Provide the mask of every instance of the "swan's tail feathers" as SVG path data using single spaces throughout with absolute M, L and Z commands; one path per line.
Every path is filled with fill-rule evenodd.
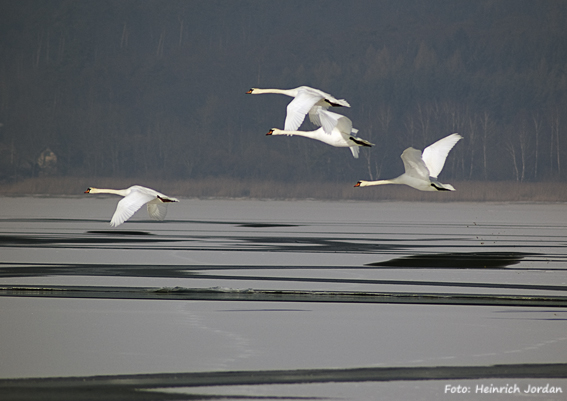
M 329 104 L 334 107 L 351 107 L 349 103 L 344 99 L 327 99 L 326 97 L 325 101 Z
M 450 184 L 443 184 L 437 181 L 431 181 L 431 186 L 435 188 L 436 190 L 441 191 L 456 191 L 454 187 Z
M 154 220 L 160 220 L 160 221 L 165 219 L 167 212 L 167 204 L 161 203 L 162 202 L 157 202 L 155 203 L 148 203 L 147 206 L 148 213 L 150 218 Z
M 147 207 L 148 213 L 151 219 L 156 220 L 164 220 L 166 216 L 167 212 L 167 203 L 178 202 L 178 199 L 165 196 L 166 195 L 157 195 L 157 199 L 147 203 Z
M 157 197 L 160 201 L 164 203 L 174 202 L 178 202 L 180 201 L 176 198 L 168 197 L 162 195 L 158 195 Z
M 351 150 L 351 151 L 354 158 L 359 158 L 359 146 L 352 146 L 348 148 Z
M 368 141 L 357 137 L 351 136 L 350 135 L 350 140 L 351 140 L 357 144 L 359 146 L 371 147 L 375 145 L 374 144 Z

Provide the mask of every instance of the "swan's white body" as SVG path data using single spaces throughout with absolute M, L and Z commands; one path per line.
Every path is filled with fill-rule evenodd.
M 318 108 L 318 114 L 320 119 L 323 124 L 332 127 L 331 132 L 327 133 L 323 127 L 313 131 L 281 130 L 273 127 L 266 135 L 276 135 L 301 136 L 321 141 L 329 145 L 336 147 L 348 147 L 351 151 L 354 157 L 358 158 L 360 145 L 370 147 L 374 145 L 363 139 L 357 137 L 352 134 L 359 131 L 352 127 L 352 121 L 348 118 L 339 114 L 328 111 L 322 108 Z
M 390 184 L 403 184 L 422 191 L 455 191 L 455 188 L 449 184 L 443 184 L 437 181 L 438 176 L 442 170 L 447 156 L 449 152 L 462 137 L 458 134 L 454 133 L 438 141 L 424 149 L 423 153 L 419 150 L 409 147 L 402 153 L 401 157 L 404 164 L 405 173 L 395 178 L 387 180 L 369 181 L 359 181 L 354 187 L 359 187 Z
M 327 133 L 331 133 L 333 127 L 326 126 L 324 122 L 320 120 L 318 111 L 322 108 L 326 110 L 329 106 L 340 107 L 350 107 L 350 105 L 345 99 L 337 99 L 331 95 L 320 90 L 306 86 L 302 86 L 292 89 L 269 89 L 251 88 L 246 94 L 265 94 L 269 93 L 286 95 L 295 98 L 287 105 L 287 112 L 283 130 L 290 131 L 295 131 L 300 127 L 304 120 L 307 113 L 309 113 L 311 122 L 318 126 L 322 126 Z
M 84 192 L 94 194 L 98 193 L 115 194 L 125 197 L 118 202 L 116 210 L 111 220 L 110 225 L 114 227 L 119 226 L 128 219 L 146 203 L 149 217 L 155 220 L 164 220 L 167 212 L 167 203 L 172 202 L 178 202 L 178 199 L 167 196 L 152 189 L 141 186 L 135 185 L 125 189 L 118 190 L 110 189 L 102 189 L 90 187 Z

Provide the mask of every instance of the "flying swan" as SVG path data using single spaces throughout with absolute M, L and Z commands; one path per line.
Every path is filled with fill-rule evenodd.
M 94 194 L 98 193 L 115 194 L 125 197 L 118 202 L 116 210 L 110 222 L 111 227 L 117 227 L 127 220 L 146 203 L 148 212 L 151 219 L 158 220 L 164 220 L 167 212 L 167 203 L 172 202 L 178 202 L 178 199 L 167 196 L 152 189 L 141 186 L 135 185 L 125 189 L 116 190 L 114 189 L 102 189 L 90 187 L 84 192 Z
M 308 112 L 312 123 L 318 126 L 323 126 L 326 133 L 331 133 L 334 127 L 326 126 L 324 122 L 320 120 L 318 111 L 322 108 L 326 110 L 329 106 L 340 107 L 350 107 L 350 105 L 345 99 L 337 99 L 331 95 L 320 90 L 306 86 L 302 86 L 292 89 L 269 89 L 251 88 L 246 94 L 264 94 L 269 93 L 286 95 L 295 98 L 287 105 L 287 112 L 283 130 L 292 131 L 297 130 L 303 122 Z
M 424 149 L 423 153 L 419 150 L 410 147 L 403 151 L 401 156 L 405 169 L 405 173 L 396 178 L 387 180 L 369 181 L 358 181 L 355 187 L 359 187 L 389 184 L 404 184 L 421 191 L 455 191 L 455 188 L 449 184 L 443 184 L 437 181 L 437 177 L 443 168 L 446 158 L 449 152 L 462 137 L 459 134 L 455 133 L 441 139 Z
M 359 131 L 352 127 L 352 121 L 348 118 L 344 116 L 327 110 L 323 108 L 318 108 L 318 115 L 324 127 L 326 125 L 332 128 L 331 133 L 326 133 L 323 127 L 313 131 L 281 130 L 273 127 L 266 135 L 276 135 L 301 136 L 321 141 L 329 145 L 336 147 L 349 147 L 354 157 L 358 159 L 359 153 L 359 147 L 362 146 L 370 147 L 374 145 L 366 140 L 353 136 Z

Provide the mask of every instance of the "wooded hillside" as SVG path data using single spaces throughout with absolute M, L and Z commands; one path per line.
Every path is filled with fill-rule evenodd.
M 421 148 L 454 131 L 465 137 L 450 153 L 441 180 L 498 180 L 541 181 L 566 180 L 567 76 L 567 2 L 558 0 L 315 1 L 193 1 L 121 0 L 81 1 L 19 0 L 0 2 L 0 180 L 11 181 L 38 175 L 101 177 L 143 177 L 154 179 L 199 179 L 217 177 L 252 180 L 341 182 L 393 177 L 404 171 L 399 155 L 409 146 Z M 355 160 L 347 149 L 338 149 L 304 138 L 264 136 L 272 126 L 282 128 L 288 97 L 277 95 L 246 96 L 249 87 L 288 88 L 309 84 L 350 102 L 352 108 L 337 110 L 351 118 L 360 135 L 377 146 L 361 149 L 361 157 Z M 301 129 L 315 129 L 307 121 Z

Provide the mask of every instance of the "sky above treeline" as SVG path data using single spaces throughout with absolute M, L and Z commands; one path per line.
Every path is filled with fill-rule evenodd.
M 15 180 L 38 175 L 77 175 L 93 177 L 146 177 L 168 179 L 226 177 L 282 181 L 312 180 L 335 181 L 388 178 L 404 172 L 399 156 L 409 145 L 420 149 L 455 131 L 465 138 L 455 146 L 440 177 L 463 180 L 565 180 L 567 85 L 567 2 L 556 0 L 448 0 L 260 1 L 197 1 L 119 0 L 88 2 L 76 0 L 1 0 L 0 11 L 0 180 Z M 283 128 L 288 97 L 280 95 L 245 95 L 249 88 L 292 88 L 306 84 L 347 100 L 352 108 L 333 109 L 351 118 L 359 136 L 377 145 L 362 149 L 357 160 L 348 151 L 301 137 L 266 137 L 271 128 Z M 300 129 L 311 130 L 317 128 L 306 120 Z

